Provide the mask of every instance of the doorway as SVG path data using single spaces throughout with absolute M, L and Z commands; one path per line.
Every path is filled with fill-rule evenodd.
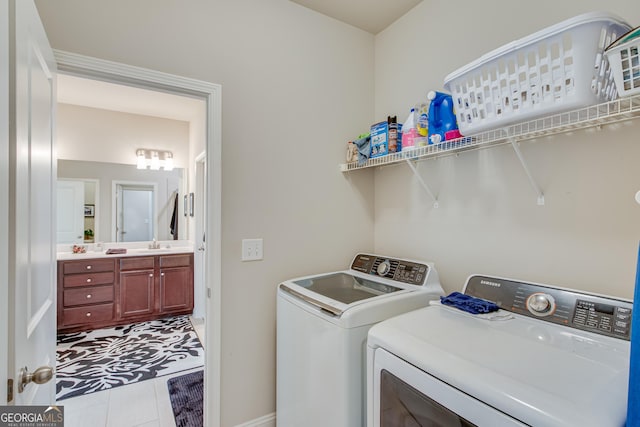
M 215 427 L 220 426 L 220 301 L 221 275 L 220 271 L 221 259 L 220 250 L 221 232 L 221 86 L 144 69 L 59 51 L 54 51 L 60 73 L 118 84 L 201 99 L 206 103 L 206 116 L 203 121 L 205 145 L 205 157 L 208 168 L 203 178 L 205 183 L 206 191 L 202 199 L 208 200 L 208 204 L 202 206 L 203 215 L 196 219 L 197 229 L 207 230 L 207 250 L 203 253 L 204 282 L 201 286 L 205 292 L 204 297 L 206 354 L 205 359 L 205 425 Z M 194 243 L 200 243 L 196 236 L 190 236 Z
M 115 230 L 116 234 L 115 239 L 116 242 L 129 242 L 150 241 L 155 238 L 155 204 L 155 195 L 157 192 L 156 186 L 152 184 L 138 184 L 114 182 L 115 190 Z

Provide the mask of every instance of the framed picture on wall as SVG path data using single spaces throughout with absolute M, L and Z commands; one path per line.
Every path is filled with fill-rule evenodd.
M 87 217 L 94 217 L 95 213 L 95 206 L 92 204 L 88 205 L 84 205 L 84 216 Z

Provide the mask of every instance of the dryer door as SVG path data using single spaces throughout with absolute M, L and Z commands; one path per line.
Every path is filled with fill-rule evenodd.
M 403 381 L 388 371 L 383 369 L 380 373 L 380 426 L 388 427 L 399 426 L 446 426 L 477 427 L 476 425 L 463 418 Z
M 501 427 L 525 427 L 526 425 L 452 387 L 381 348 L 377 348 L 374 353 L 373 386 L 373 410 L 368 413 L 373 419 L 367 424 L 371 427 L 419 426 L 447 427 L 455 426 L 466 427 L 482 426 Z

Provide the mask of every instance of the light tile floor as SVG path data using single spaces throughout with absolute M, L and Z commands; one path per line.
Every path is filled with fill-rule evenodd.
M 65 421 L 65 427 L 176 427 L 169 397 L 167 382 L 170 378 L 195 371 L 202 368 L 195 369 L 161 377 L 86 395 L 63 400 L 58 403 L 64 407 Z M 201 342 L 204 347 L 204 323 L 202 319 L 190 318 Z

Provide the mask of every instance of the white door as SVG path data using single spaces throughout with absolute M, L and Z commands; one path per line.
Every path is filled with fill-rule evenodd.
M 56 298 L 55 219 L 55 160 L 53 154 L 55 95 L 55 60 L 34 3 L 26 0 L 0 0 L 9 12 L 9 22 L 13 22 L 15 48 L 9 62 L 10 89 L 9 122 L 16 125 L 10 128 L 9 143 L 8 252 L 8 287 L 11 300 L 8 309 L 9 336 L 7 346 L 9 357 L 8 376 L 14 380 L 14 403 L 19 405 L 50 404 L 55 402 L 55 380 L 40 384 L 28 383 L 22 392 L 18 392 L 20 369 L 26 367 L 30 373 L 42 366 L 55 367 Z
M 121 242 L 130 242 L 149 241 L 154 239 L 154 196 L 155 190 L 153 186 L 133 185 L 124 185 L 118 184 L 116 201 L 117 235 L 116 241 Z
M 64 180 L 57 180 L 57 197 L 56 201 L 57 205 L 57 243 L 82 244 L 84 241 L 84 182 L 80 181 Z
M 128 189 L 124 188 L 122 192 L 122 202 L 123 234 L 122 242 L 135 241 L 148 241 L 153 239 L 153 190 L 145 189 Z

